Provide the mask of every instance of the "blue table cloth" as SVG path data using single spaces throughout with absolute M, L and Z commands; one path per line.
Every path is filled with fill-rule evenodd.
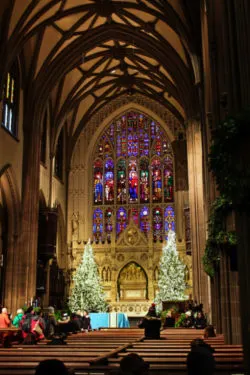
M 91 325 L 92 329 L 107 328 L 115 327 L 122 328 L 129 328 L 130 326 L 128 318 L 126 314 L 122 313 L 90 313 Z

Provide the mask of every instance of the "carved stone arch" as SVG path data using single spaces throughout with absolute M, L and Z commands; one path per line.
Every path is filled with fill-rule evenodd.
M 3 264 L 4 268 L 5 268 L 3 284 L 3 294 L 1 302 L 13 311 L 18 307 L 18 286 L 19 264 L 18 260 L 20 256 L 19 253 L 19 241 L 18 241 L 20 233 L 21 205 L 18 186 L 16 181 L 15 174 L 11 165 L 6 165 L 0 172 L 0 201 L 2 201 L 2 206 L 5 207 L 6 212 L 7 226 L 6 250 L 4 255 Z

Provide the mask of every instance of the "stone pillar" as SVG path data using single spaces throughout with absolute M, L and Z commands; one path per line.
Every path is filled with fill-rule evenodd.
M 192 254 L 193 268 L 193 295 L 198 301 L 204 304 L 204 311 L 210 314 L 209 287 L 209 282 L 208 277 L 203 270 L 203 266 L 202 259 L 204 252 L 206 240 L 206 226 L 204 210 L 203 174 L 202 146 L 201 123 L 196 119 L 190 119 L 188 123 L 187 132 L 187 148 L 188 166 L 189 188 L 189 201 L 190 207 Z
M 38 130 L 35 126 L 26 130 L 24 140 L 24 147 L 25 151 L 23 163 L 23 189 L 22 212 L 22 216 L 20 240 L 20 264 L 18 278 L 18 290 L 17 294 L 18 298 L 18 305 L 21 306 L 36 294 L 36 276 L 37 254 L 38 221 L 39 205 L 39 182 L 40 160 L 40 139 Z M 27 123 L 30 123 L 31 119 L 26 119 Z
M 236 212 L 236 229 L 238 240 L 237 252 L 238 258 L 239 277 L 240 291 L 240 306 L 241 312 L 242 334 L 246 372 L 249 373 L 250 369 L 250 322 L 249 318 L 250 314 L 250 272 L 249 274 L 250 254 L 249 248 L 250 240 L 250 214 L 247 212 Z
M 230 344 L 241 344 L 241 323 L 239 309 L 240 309 L 239 302 L 239 294 L 238 271 L 231 271 L 230 262 L 230 256 L 224 248 L 221 254 L 220 268 L 220 272 L 221 304 L 221 315 L 222 331 L 224 335 L 225 339 L 225 343 Z

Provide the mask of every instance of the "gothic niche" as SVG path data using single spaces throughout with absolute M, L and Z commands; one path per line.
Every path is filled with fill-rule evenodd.
M 111 280 L 111 272 L 110 267 L 104 267 L 102 270 L 101 276 L 102 282 L 110 282 Z
M 141 266 L 134 262 L 129 262 L 120 272 L 118 278 L 117 284 L 118 296 L 121 301 L 136 300 L 140 300 L 142 301 L 148 299 L 148 283 L 147 276 L 144 270 Z

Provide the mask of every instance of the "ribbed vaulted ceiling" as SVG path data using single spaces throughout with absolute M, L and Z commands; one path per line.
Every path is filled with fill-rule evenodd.
M 181 121 L 185 119 L 195 96 L 195 84 L 199 79 L 197 72 L 196 30 L 197 26 L 192 21 L 192 14 L 198 11 L 197 1 L 174 0 L 129 0 L 125 1 L 113 0 L 37 0 L 27 1 L 15 0 L 9 19 L 9 26 L 6 47 L 13 57 L 17 54 L 21 55 L 24 74 L 30 82 L 28 86 L 34 89 L 33 95 L 39 102 L 51 98 L 55 135 L 68 117 L 68 134 L 72 139 L 80 134 L 81 130 L 92 115 L 109 102 L 122 95 L 144 95 L 164 105 Z

